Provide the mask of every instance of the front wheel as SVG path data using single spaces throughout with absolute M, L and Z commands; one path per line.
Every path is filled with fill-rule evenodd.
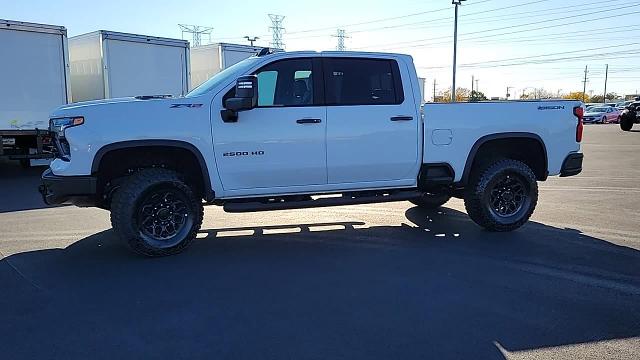
M 607 122 L 607 118 L 605 117 L 604 116 L 601 120 L 601 124 L 606 124 Z
M 524 163 L 516 160 L 507 159 L 495 162 L 477 174 L 472 174 L 470 182 L 467 187 L 464 200 L 467 213 L 474 222 L 488 230 L 503 232 L 515 230 L 526 223 L 534 211 L 538 197 L 538 190 L 536 177 L 532 170 Z
M 114 194 L 111 206 L 111 220 L 113 228 L 120 238 L 127 242 L 130 248 L 135 252 L 143 255 L 155 257 L 175 254 L 182 251 L 191 244 L 200 228 L 203 218 L 203 207 L 202 202 L 176 172 L 167 169 L 153 168 L 142 170 L 130 176 Z

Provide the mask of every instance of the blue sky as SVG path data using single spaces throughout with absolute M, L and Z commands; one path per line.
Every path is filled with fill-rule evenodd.
M 269 39 L 269 13 L 284 15 L 286 50 L 325 50 L 335 48 L 336 39 L 331 36 L 338 27 L 346 29 L 348 37 L 346 44 L 349 49 L 402 52 L 413 55 L 420 75 L 428 80 L 427 98 L 431 97 L 434 79 L 439 92 L 451 85 L 452 31 L 453 6 L 449 0 L 427 1 L 396 0 L 392 1 L 339 1 L 305 2 L 286 0 L 254 1 L 214 1 L 190 0 L 166 2 L 145 0 L 137 1 L 114 0 L 101 2 L 69 0 L 25 0 L 3 3 L 2 17 L 6 19 L 64 25 L 71 36 L 101 29 L 178 38 L 182 37 L 177 23 L 195 24 L 214 27 L 212 41 L 242 42 L 245 35 L 260 36 L 259 44 L 266 45 Z M 517 2 L 506 0 L 467 0 L 460 10 L 460 25 L 458 85 L 470 88 L 472 75 L 478 79 L 479 89 L 491 96 L 504 96 L 507 86 L 513 87 L 512 94 L 536 88 L 544 88 L 553 92 L 581 91 L 585 65 L 590 66 L 587 90 L 598 94 L 603 92 L 605 63 L 610 65 L 609 90 L 621 94 L 634 93 L 640 86 L 640 1 L 620 0 L 597 1 L 593 0 L 522 0 Z

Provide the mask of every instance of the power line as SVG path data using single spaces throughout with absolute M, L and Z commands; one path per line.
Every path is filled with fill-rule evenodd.
M 577 24 L 582 24 L 586 22 L 599 21 L 611 18 L 633 15 L 639 13 L 640 11 L 632 12 L 601 17 L 594 19 L 589 19 L 559 24 L 544 26 L 531 29 L 527 29 L 498 34 L 491 34 L 467 38 L 461 40 L 472 40 L 519 33 L 546 29 Z M 483 30 L 483 32 L 491 32 L 529 26 L 544 23 L 575 18 L 584 16 L 595 15 L 592 11 L 591 13 L 568 16 L 522 24 L 508 26 L 491 29 Z M 433 40 L 448 39 L 452 36 L 442 36 L 440 37 L 428 38 L 402 42 L 398 42 L 391 44 L 385 44 L 373 46 L 361 47 L 357 48 L 360 49 L 389 45 L 408 44 L 423 42 Z M 618 8 L 606 10 L 602 10 L 600 13 L 620 10 L 636 6 L 640 4 L 637 4 Z M 424 44 L 417 44 L 409 47 L 421 47 L 434 45 L 434 43 L 426 43 Z M 409 46 L 400 47 L 396 46 L 392 47 L 383 48 L 384 50 L 393 49 L 401 49 Z M 461 34 L 461 36 L 470 35 L 473 33 Z
M 364 25 L 368 24 L 388 21 L 400 19 L 405 19 L 409 17 L 413 17 L 421 15 L 428 14 L 450 10 L 450 6 L 446 8 L 440 8 L 432 10 L 424 11 L 397 16 L 377 19 L 368 21 L 347 24 L 343 24 L 338 27 L 342 28 Z M 330 30 L 335 29 L 335 25 L 331 27 L 326 27 L 311 29 L 302 30 L 289 32 L 288 34 L 296 34 L 313 32 Z M 473 3 L 467 4 L 466 6 L 476 5 L 494 0 L 482 0 L 480 1 L 476 1 Z M 538 0 L 534 2 L 552 1 L 550 0 Z

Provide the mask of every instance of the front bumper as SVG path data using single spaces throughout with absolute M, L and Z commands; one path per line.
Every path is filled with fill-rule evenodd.
M 582 172 L 582 165 L 584 157 L 583 153 L 570 153 L 565 159 L 563 163 L 561 168 L 560 177 L 565 177 L 577 175 Z
M 42 183 L 39 187 L 39 191 L 41 194 L 45 203 L 49 205 L 66 204 L 71 204 L 79 206 L 95 206 L 97 201 L 96 196 L 96 185 L 97 181 L 96 177 L 90 176 L 58 176 L 54 175 L 51 169 L 47 169 L 42 175 L 41 179 Z

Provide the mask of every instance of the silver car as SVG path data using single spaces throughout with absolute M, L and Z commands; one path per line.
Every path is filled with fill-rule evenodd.
M 583 120 L 584 123 L 599 123 L 603 124 L 608 123 L 618 123 L 620 116 L 620 111 L 615 108 L 607 106 L 599 106 L 597 107 L 592 107 L 586 110 Z

